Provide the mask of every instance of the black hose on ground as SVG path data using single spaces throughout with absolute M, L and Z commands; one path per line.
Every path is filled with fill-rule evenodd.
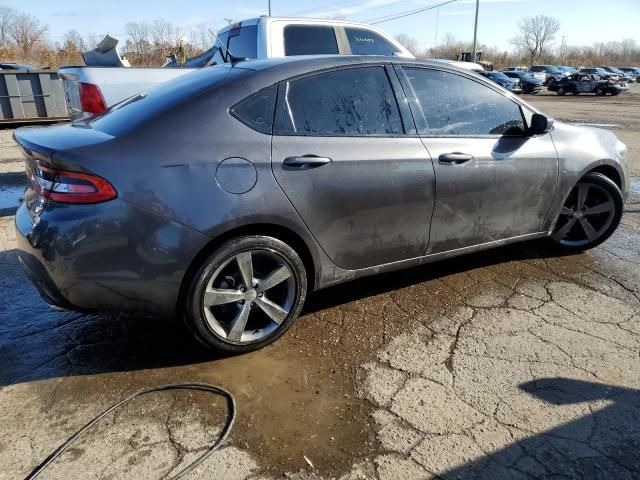
M 175 384 L 168 384 L 141 390 L 136 392 L 105 410 L 86 424 L 55 450 L 24 479 L 31 480 L 39 476 L 48 466 L 89 429 L 104 417 L 124 404 L 139 396 L 155 392 L 170 390 L 193 390 L 204 391 L 216 395 L 220 395 L 228 399 L 228 410 L 227 421 L 221 434 L 217 440 L 204 452 L 200 456 L 169 479 L 167 480 L 176 480 L 186 475 L 191 472 L 199 465 L 203 462 L 225 442 L 230 433 L 236 418 L 236 404 L 235 399 L 230 392 L 220 387 L 208 384 L 194 383 L 179 383 Z

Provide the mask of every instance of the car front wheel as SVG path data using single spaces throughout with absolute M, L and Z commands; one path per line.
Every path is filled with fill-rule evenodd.
M 619 224 L 623 211 L 623 197 L 617 185 L 607 177 L 598 173 L 589 173 L 582 178 L 571 191 L 564 204 L 554 231 L 551 237 L 556 243 L 568 250 L 581 251 L 595 247 L 610 237 Z
M 289 245 L 275 238 L 257 235 L 241 237 L 227 241 L 211 254 L 193 277 L 185 300 L 184 311 L 184 320 L 191 331 L 199 341 L 209 348 L 230 353 L 243 353 L 259 349 L 273 342 L 287 331 L 301 311 L 307 292 L 306 272 L 303 262 L 298 255 Z

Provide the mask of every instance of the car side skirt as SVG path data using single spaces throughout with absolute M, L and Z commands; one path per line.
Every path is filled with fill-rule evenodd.
M 323 265 L 323 269 L 316 290 L 318 290 L 349 281 L 377 274 L 399 270 L 447 259 L 490 249 L 510 244 L 548 237 L 551 233 L 548 231 L 544 231 L 497 240 L 485 243 L 427 255 L 385 264 L 358 270 L 345 270 L 333 265 Z

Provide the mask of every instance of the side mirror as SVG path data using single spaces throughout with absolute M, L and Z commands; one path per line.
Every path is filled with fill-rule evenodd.
M 531 120 L 531 125 L 530 125 L 527 133 L 530 135 L 538 135 L 547 133 L 551 131 L 553 127 L 553 119 L 544 115 L 538 113 L 534 113 Z

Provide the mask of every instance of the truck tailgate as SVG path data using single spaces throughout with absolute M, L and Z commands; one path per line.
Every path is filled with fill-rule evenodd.
M 129 68 L 107 67 L 62 67 L 58 72 L 63 79 L 67 106 L 72 119 L 84 116 L 84 110 L 80 95 L 80 83 L 96 86 L 104 101 L 105 107 L 108 108 L 123 100 L 163 82 L 196 70 L 189 68 Z

